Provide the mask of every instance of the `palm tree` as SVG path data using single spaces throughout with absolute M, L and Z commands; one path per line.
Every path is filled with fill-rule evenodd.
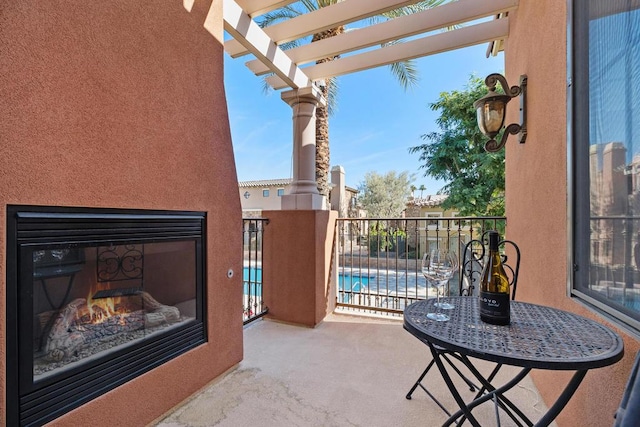
M 327 107 L 319 106 L 316 111 L 316 179 L 319 192 L 328 197 L 330 192 L 329 180 L 330 166 L 329 133 L 329 117 L 335 111 L 338 88 L 336 78 L 329 78 L 319 87 L 327 102 Z M 304 13 L 309 12 L 338 3 L 344 0 L 300 0 L 300 1 L 273 11 L 261 16 L 258 23 L 263 28 L 278 22 L 296 17 Z M 413 60 L 390 64 L 391 71 L 403 88 L 408 89 L 417 83 L 418 79 L 417 69 Z M 373 23 L 414 13 L 443 4 L 451 0 L 422 0 L 413 5 L 403 7 L 369 19 Z M 343 34 L 346 30 L 343 25 L 313 35 L 310 43 Z M 284 50 L 295 47 L 299 44 L 298 40 L 281 45 Z M 339 57 L 322 58 L 315 63 L 331 61 Z
M 424 184 L 421 184 L 419 188 L 417 189 L 419 189 L 421 193 L 420 194 L 420 198 L 424 197 L 423 196 L 423 192 L 427 189 L 426 188 Z

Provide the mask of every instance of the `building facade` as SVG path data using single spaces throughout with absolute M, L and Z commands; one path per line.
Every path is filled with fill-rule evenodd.
M 521 145 L 512 135 L 506 145 L 506 209 L 508 237 L 519 245 L 522 254 L 517 299 L 568 310 L 596 320 L 617 330 L 625 341 L 625 358 L 614 366 L 589 372 L 578 391 L 557 419 L 558 425 L 610 425 L 639 346 L 638 309 L 632 303 L 635 286 L 625 292 L 623 270 L 632 282 L 634 274 L 633 248 L 637 241 L 638 220 L 631 212 L 635 204 L 635 160 L 638 144 L 638 102 L 628 95 L 637 91 L 638 82 L 633 76 L 640 67 L 640 55 L 633 41 L 640 16 L 637 2 L 597 0 L 573 0 L 561 2 L 550 0 L 520 1 L 517 10 L 509 13 L 510 31 L 504 47 L 507 79 L 516 83 L 520 75 L 527 75 L 527 140 Z M 533 371 L 533 379 L 547 403 L 552 402 L 569 377 L 569 373 Z M 625 293 L 629 305 L 620 304 L 613 289 L 608 296 L 603 290 L 615 276 L 620 294 Z M 518 122 L 519 111 L 510 104 L 506 123 Z M 626 87 L 618 95 L 612 87 Z M 609 265 L 609 276 L 599 265 Z
M 242 181 L 238 183 L 241 204 L 244 218 L 256 218 L 261 217 L 263 210 L 279 210 L 282 208 L 281 197 L 290 193 L 290 189 L 291 179 L 273 179 L 269 180 Z
M 291 194 L 291 178 L 248 181 L 238 181 L 238 186 L 243 215 L 244 218 L 261 218 L 263 211 L 282 210 L 282 196 Z M 363 217 L 364 213 L 357 203 L 358 190 L 345 184 L 345 170 L 340 166 L 335 166 L 331 172 L 331 185 L 330 202 L 331 210 L 337 211 L 340 217 Z

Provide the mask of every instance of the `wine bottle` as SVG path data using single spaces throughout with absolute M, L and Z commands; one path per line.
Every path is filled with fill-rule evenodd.
M 508 278 L 503 267 L 501 257 L 498 250 L 499 238 L 497 231 L 490 230 L 488 234 L 489 245 L 488 250 L 488 256 L 482 271 L 480 286 L 480 316 L 482 321 L 492 324 L 501 325 L 506 325 L 510 323 L 510 287 Z

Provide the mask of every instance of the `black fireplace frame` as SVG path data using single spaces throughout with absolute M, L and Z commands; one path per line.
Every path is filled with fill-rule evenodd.
M 42 425 L 145 373 L 207 341 L 206 302 L 206 212 L 39 206 L 9 205 L 7 209 L 6 272 L 6 379 L 7 425 L 36 426 Z M 33 355 L 33 306 L 23 282 L 26 276 L 34 277 L 34 267 L 20 262 L 21 257 L 35 246 L 39 248 L 57 248 L 99 244 L 114 245 L 167 242 L 193 239 L 196 247 L 196 319 L 142 342 L 123 346 L 104 356 L 67 370 L 60 374 L 34 382 L 32 362 L 24 363 L 25 358 Z

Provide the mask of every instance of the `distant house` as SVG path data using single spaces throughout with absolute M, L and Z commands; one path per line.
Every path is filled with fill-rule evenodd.
M 253 218 L 262 216 L 262 210 L 281 210 L 281 197 L 290 192 L 290 186 L 292 179 L 286 178 L 284 179 L 274 179 L 266 180 L 244 181 L 238 183 L 243 216 L 245 218 Z
M 440 195 L 436 194 L 418 198 L 410 198 L 406 205 L 405 213 L 405 217 L 415 218 L 420 217 L 436 218 L 443 217 L 452 217 L 457 216 L 458 212 L 454 209 L 446 210 L 442 209 L 441 204 L 447 199 L 448 195 Z
M 292 182 L 292 178 L 283 178 L 277 179 L 246 181 L 242 181 L 238 183 L 240 197 L 243 215 L 244 218 L 257 218 L 262 216 L 262 211 L 269 210 L 282 210 L 281 196 L 290 194 L 290 186 Z M 332 169 L 331 178 L 331 195 L 330 200 L 331 206 L 331 210 L 339 211 L 339 217 L 362 217 L 361 211 L 358 207 L 357 198 L 358 190 L 345 185 L 344 174 L 344 168 L 337 166 Z
M 358 190 L 346 185 L 344 168 L 340 166 L 336 166 L 331 169 L 331 187 L 330 198 L 331 210 L 339 211 L 339 218 L 362 218 L 366 216 L 366 212 L 362 210 L 357 198 Z
M 447 199 L 448 195 L 429 195 L 419 198 L 410 198 L 406 205 L 404 216 L 407 218 L 425 218 L 425 221 L 418 221 L 417 228 L 407 230 L 407 238 L 410 246 L 422 248 L 432 248 L 448 234 L 452 235 L 448 245 L 454 248 L 462 246 L 471 239 L 471 230 L 468 224 L 463 225 L 454 220 L 444 220 L 439 218 L 454 218 L 458 216 L 458 211 L 455 209 L 442 209 L 442 203 Z

